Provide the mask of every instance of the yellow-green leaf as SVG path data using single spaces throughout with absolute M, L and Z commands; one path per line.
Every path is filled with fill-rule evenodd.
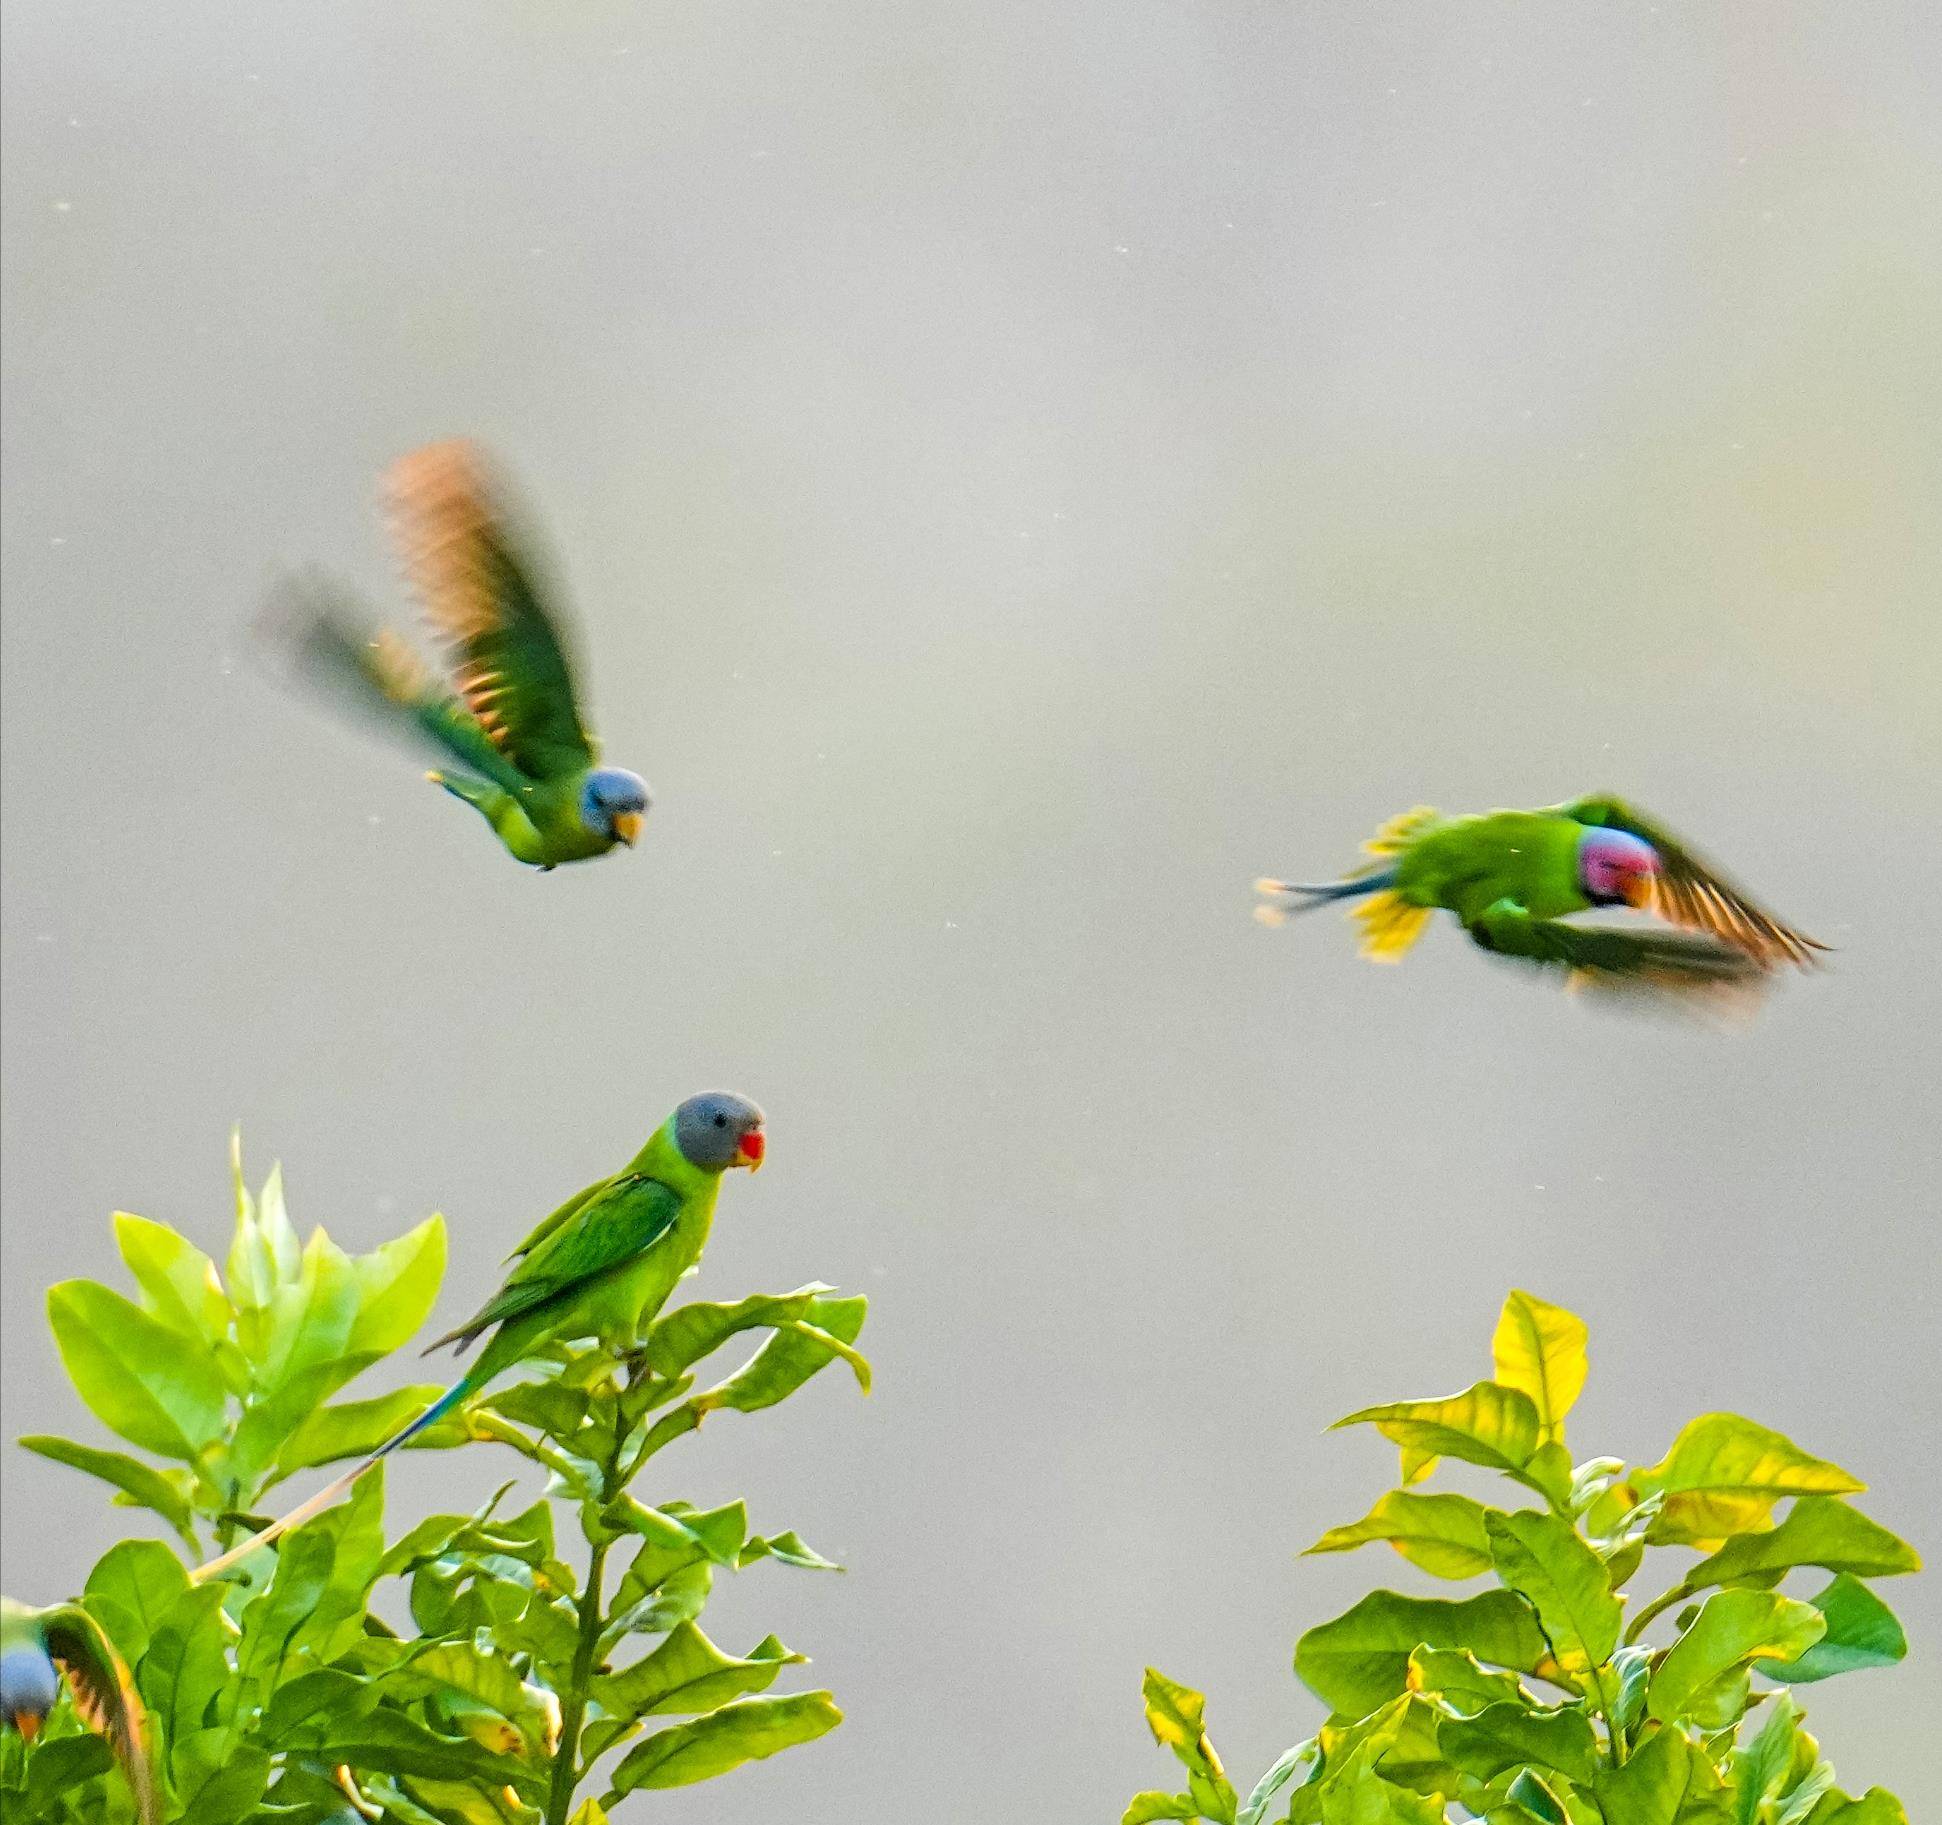
M 1618 1644 L 1623 1609 L 1612 1591 L 1607 1566 L 1566 1521 L 1554 1515 L 1526 1510 L 1508 1514 L 1492 1512 L 1486 1517 L 1488 1536 L 1498 1574 L 1505 1585 L 1530 1600 L 1561 1667 L 1581 1677 L 1604 1665 Z
M 1593 1727 L 1580 1707 L 1538 1711 L 1516 1703 L 1495 1703 L 1470 1718 L 1445 1718 L 1438 1729 L 1438 1743 L 1445 1757 L 1459 1770 L 1486 1782 L 1507 1771 L 1529 1765 L 1558 1771 L 1581 1783 L 1590 1783 L 1598 1761 L 1598 1746 Z
M 171 1227 L 124 1211 L 113 1216 L 117 1243 L 124 1260 L 144 1292 L 149 1309 L 164 1322 L 198 1343 L 212 1346 L 228 1335 L 229 1307 L 214 1262 Z
M 1714 1413 L 1699 1417 L 1683 1428 L 1665 1458 L 1655 1466 L 1634 1471 L 1628 1481 L 1641 1498 L 1661 1494 L 1665 1502 L 1650 1535 L 1654 1543 L 1715 1543 L 1739 1532 L 1757 1531 L 1765 1526 L 1775 1503 L 1785 1496 L 1855 1493 L 1866 1486 L 1845 1469 L 1805 1452 L 1780 1433 L 1734 1414 Z
M 1362 1520 L 1333 1528 L 1305 1551 L 1311 1555 L 1348 1551 L 1370 1542 L 1384 1542 L 1425 1571 L 1447 1579 L 1464 1579 L 1489 1570 L 1492 1563 L 1483 1505 L 1461 1494 L 1416 1494 L 1401 1490 L 1385 1493 Z
M 226 1431 L 226 1389 L 212 1350 L 196 1348 L 176 1331 L 109 1288 L 90 1281 L 74 1280 L 56 1284 L 47 1295 L 49 1319 L 63 1363 L 81 1398 L 102 1422 L 131 1442 L 157 1453 L 190 1461 Z
M 1493 1590 L 1462 1601 L 1414 1598 L 1378 1589 L 1341 1616 L 1306 1632 L 1297 1642 L 1294 1659 L 1296 1675 L 1336 1713 L 1363 1719 L 1408 1689 L 1411 1656 L 1422 1647 L 1467 1650 L 1484 1664 L 1530 1673 L 1547 1664 L 1550 1651 L 1530 1603 L 1510 1591 Z
M 1146 1719 L 1157 1742 L 1171 1750 L 1188 1772 L 1189 1792 L 1201 1815 L 1219 1825 L 1234 1825 L 1239 1800 L 1204 1729 L 1204 1696 L 1150 1667 L 1145 1672 L 1142 1689 Z
M 1371 1424 L 1402 1449 L 1404 1481 L 1412 1483 L 1428 1473 L 1439 1457 L 1446 1456 L 1509 1473 L 1523 1473 L 1542 1442 L 1539 1415 L 1527 1393 L 1484 1380 L 1461 1393 L 1447 1397 L 1390 1403 L 1361 1410 L 1336 1422 L 1336 1428 L 1363 1423 Z
M 1806 1565 L 1868 1578 L 1919 1571 L 1921 1558 L 1908 1544 L 1837 1497 L 1801 1497 L 1777 1528 L 1734 1538 L 1690 1571 L 1683 1583 L 1691 1590 L 1737 1582 Z
M 1896 1664 L 1906 1656 L 1907 1638 L 1892 1611 L 1862 1580 L 1843 1572 L 1810 1601 L 1824 1618 L 1826 1626 L 1823 1636 L 1790 1661 L 1758 1659 L 1753 1668 L 1771 1680 L 1802 1684 L 1850 1671 Z
M 753 1760 L 764 1759 L 790 1747 L 813 1740 L 837 1726 L 843 1715 L 827 1691 L 745 1699 L 654 1735 L 637 1745 L 615 1769 L 608 1801 L 636 1789 L 665 1789 L 712 1778 Z
M 1493 1337 L 1494 1380 L 1528 1395 L 1537 1410 L 1543 1442 L 1563 1442 L 1563 1420 L 1579 1396 L 1587 1376 L 1587 1326 L 1575 1314 L 1520 1290 L 1511 1292 L 1505 1303 Z
M 1667 1652 L 1652 1675 L 1647 1694 L 1647 1714 L 1663 1723 L 1679 1720 L 1697 1694 L 1735 1668 L 1757 1658 L 1791 1660 L 1821 1638 L 1827 1626 L 1825 1618 L 1812 1606 L 1769 1591 L 1740 1589 L 1719 1592 L 1707 1600 L 1692 1623 Z

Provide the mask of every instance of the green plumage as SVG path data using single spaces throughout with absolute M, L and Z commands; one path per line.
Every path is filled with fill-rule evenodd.
M 37 1609 L 0 1595 L 0 1726 L 30 1737 L 38 1731 L 57 1695 L 57 1670 L 83 1722 L 107 1740 L 128 1781 L 143 1825 L 154 1825 L 160 1818 L 159 1797 L 146 1739 L 145 1713 L 127 1668 L 101 1626 L 81 1605 L 72 1603 Z
M 1805 966 L 1821 946 L 1775 918 L 1658 824 L 1618 799 L 1600 795 L 1535 810 L 1506 810 L 1447 818 L 1423 807 L 1390 821 L 1364 847 L 1373 862 L 1338 883 L 1315 888 L 1271 879 L 1256 884 L 1268 901 L 1256 911 L 1269 924 L 1331 900 L 1354 900 L 1353 915 L 1363 925 L 1363 955 L 1377 961 L 1396 961 L 1412 946 L 1435 910 L 1451 912 L 1481 948 L 1562 973 L 1572 985 L 1687 996 L 1755 989 L 1778 961 Z M 1597 905 L 1620 903 L 1651 912 L 1690 935 L 1566 924 L 1566 920 Z M 1587 852 L 1607 848 L 1613 891 L 1596 900 L 1586 886 Z
M 503 512 L 492 497 L 480 458 L 462 442 L 418 450 L 395 465 L 390 486 L 400 544 L 432 630 L 450 656 L 451 681 L 438 678 L 400 635 L 379 629 L 334 584 L 313 575 L 287 588 L 281 639 L 304 673 L 383 727 L 411 731 L 453 763 L 428 777 L 479 812 L 515 859 L 543 869 L 598 856 L 637 839 L 649 803 L 639 776 L 600 765 L 598 744 L 583 724 L 565 643 Z

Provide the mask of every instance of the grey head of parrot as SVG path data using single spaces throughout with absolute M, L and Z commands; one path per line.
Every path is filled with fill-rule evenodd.
M 651 796 L 645 781 L 638 775 L 621 768 L 597 768 L 587 775 L 580 798 L 580 817 L 587 828 L 595 834 L 633 845 L 638 839 L 645 816 L 650 808 Z
M 674 1140 L 683 1156 L 693 1165 L 705 1171 L 721 1172 L 737 1166 L 759 1169 L 765 1154 L 764 1112 L 749 1099 L 728 1091 L 707 1091 L 690 1097 L 680 1104 L 673 1117 Z
M 58 1674 L 50 1656 L 38 1643 L 10 1646 L 0 1654 L 0 1723 L 12 1728 L 30 1738 L 53 1708 L 59 1693 Z

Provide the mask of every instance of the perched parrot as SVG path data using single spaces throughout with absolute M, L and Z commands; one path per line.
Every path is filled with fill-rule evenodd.
M 407 570 L 433 631 L 451 656 L 452 683 L 437 678 L 406 641 L 390 629 L 374 630 L 342 590 L 314 576 L 288 584 L 264 627 L 304 675 L 349 698 L 385 725 L 417 732 L 457 764 L 427 777 L 480 812 L 515 859 L 545 870 L 637 842 L 651 801 L 646 783 L 634 772 L 599 765 L 598 743 L 582 724 L 567 653 L 472 445 L 454 440 L 418 450 L 394 464 L 387 487 Z
M 97 1621 L 77 1603 L 36 1609 L 0 1596 L 0 1728 L 10 1728 L 31 1742 L 57 1701 L 60 1674 L 64 1674 L 77 1712 L 88 1726 L 106 1738 L 126 1776 L 144 1825 L 153 1825 L 160 1817 L 159 1799 L 145 1736 L 145 1713 L 126 1666 Z
M 1358 900 L 1353 914 L 1363 926 L 1362 956 L 1395 962 L 1414 944 L 1435 909 L 1452 911 L 1483 949 L 1561 971 L 1569 985 L 1688 998 L 1741 993 L 1757 988 L 1780 963 L 1807 968 L 1824 947 L 1769 914 L 1658 824 L 1614 797 L 1592 796 L 1554 807 L 1446 818 L 1424 806 L 1392 820 L 1363 846 L 1374 861 L 1337 883 L 1310 886 L 1263 878 L 1255 916 L 1272 926 L 1329 901 Z M 1648 911 L 1693 937 L 1567 925 L 1569 915 L 1607 905 Z
M 759 1169 L 767 1150 L 763 1113 L 752 1101 L 731 1092 L 710 1091 L 685 1099 L 623 1170 L 582 1190 L 544 1220 L 507 1259 L 517 1263 L 499 1291 L 469 1321 L 429 1345 L 427 1352 L 452 1344 L 460 1354 L 489 1329 L 494 1333 L 470 1370 L 421 1414 L 332 1484 L 240 1545 L 195 1569 L 192 1581 L 204 1582 L 328 1507 L 381 1460 L 549 1341 L 598 1337 L 615 1355 L 627 1353 L 681 1278 L 697 1263 L 709 1233 L 722 1174 L 732 1168 Z

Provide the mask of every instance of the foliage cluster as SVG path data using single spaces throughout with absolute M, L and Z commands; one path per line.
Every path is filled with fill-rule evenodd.
M 627 1795 L 701 1781 L 825 1734 L 842 1718 L 828 1691 L 770 1692 L 801 1657 L 770 1635 L 739 1655 L 717 1646 L 699 1625 L 716 1577 L 766 1561 L 815 1570 L 836 1569 L 792 1532 L 753 1533 L 741 1502 L 702 1510 L 674 1499 L 649 1506 L 632 1489 L 656 1455 L 721 1409 L 750 1413 L 777 1404 L 838 1358 L 867 1386 L 868 1366 L 854 1348 L 867 1303 L 816 1284 L 788 1293 L 667 1308 L 627 1358 L 564 1345 L 413 1440 L 414 1449 L 498 1443 L 547 1473 L 541 1499 L 505 1514 L 510 1482 L 475 1512 L 432 1515 L 387 1541 L 380 1467 L 349 1498 L 236 1567 L 233 1581 L 195 1583 L 177 1550 L 157 1539 L 124 1540 L 93 1568 L 83 1599 L 134 1672 L 170 1825 L 355 1825 L 360 1818 L 420 1825 L 598 1825 Z M 367 1454 L 437 1395 L 438 1387 L 408 1387 L 368 1400 L 332 1400 L 353 1377 L 406 1342 L 430 1313 L 445 1266 L 444 1226 L 437 1216 L 368 1255 L 347 1255 L 319 1228 L 300 1246 L 276 1172 L 253 1199 L 235 1159 L 235 1227 L 225 1269 L 167 1225 L 118 1214 L 115 1233 L 139 1297 L 80 1280 L 50 1290 L 49 1314 L 65 1370 L 94 1416 L 143 1456 L 40 1435 L 21 1444 L 112 1486 L 116 1502 L 154 1512 L 194 1563 L 263 1523 L 256 1505 L 294 1472 Z M 10 1732 L 0 1742 L 0 1796 L 9 1824 L 118 1825 L 134 1811 L 106 1747 L 63 1702 L 31 1748 Z M 706 1362 L 737 1337 L 768 1336 L 724 1378 L 697 1388 Z M 409 1625 L 393 1626 L 374 1604 L 386 1592 Z
M 1196 1819 L 1225 1825 L 1441 1825 L 1455 1806 L 1494 1825 L 1906 1825 L 1902 1806 L 1882 1788 L 1849 1798 L 1806 1730 L 1791 1688 L 1903 1658 L 1903 1632 L 1870 1581 L 1920 1568 L 1914 1550 L 1849 1503 L 1863 1483 L 1769 1428 L 1727 1412 L 1693 1419 L 1656 1464 L 1636 1468 L 1609 1456 L 1573 1464 L 1563 1425 L 1587 1378 L 1586 1327 L 1574 1314 L 1513 1291 L 1494 1332 L 1494 1375 L 1451 1397 L 1370 1406 L 1337 1423 L 1372 1425 L 1401 1449 L 1401 1480 L 1360 1520 L 1331 1529 L 1308 1551 L 1333 1554 L 1381 1541 L 1431 1577 L 1458 1582 L 1489 1577 L 1495 1586 L 1452 1601 L 1377 1590 L 1297 1641 L 1294 1671 L 1331 1713 L 1318 1733 L 1287 1751 L 1242 1799 L 1205 1733 L 1203 1696 L 1149 1668 L 1144 1690 L 1149 1727 L 1187 1769 L 1187 1791 L 1141 1793 L 1124 1812 L 1124 1825 Z M 1461 1493 L 1416 1488 L 1444 1458 L 1498 1473 L 1526 1506 L 1494 1507 Z M 1688 1555 L 1669 1584 L 1628 1614 L 1627 1587 L 1661 1548 Z M 1816 1570 L 1830 1580 L 1802 1599 L 1780 1589 L 1791 1575 Z

